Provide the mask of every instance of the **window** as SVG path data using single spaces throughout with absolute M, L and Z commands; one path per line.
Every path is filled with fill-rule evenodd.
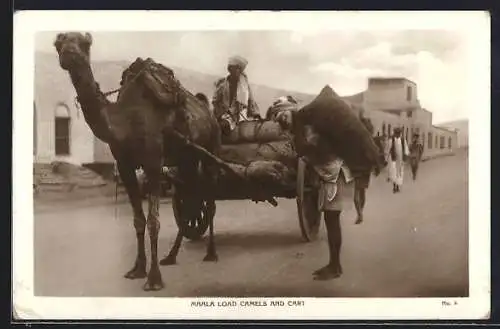
M 425 148 L 425 135 L 423 135 L 421 136 L 422 140 L 422 148 Z
M 411 111 L 407 111 L 407 117 L 410 118 L 412 117 L 412 113 L 414 113 L 410 110 Z
M 407 126 L 406 128 L 406 139 L 407 141 L 411 140 L 410 136 L 409 135 L 409 131 L 408 133 L 409 130 Z
M 385 135 L 386 135 L 386 126 L 385 121 L 382 125 L 382 134 Z
M 448 139 L 448 148 L 451 149 L 452 147 L 452 139 L 450 136 Z
M 445 147 L 445 138 L 444 136 L 440 136 L 440 149 L 444 149 Z
M 407 86 L 407 101 L 411 101 L 412 99 L 412 90 L 411 86 Z
M 55 117 L 55 155 L 70 155 L 70 130 L 71 120 L 68 107 L 64 104 L 58 104 L 56 108 Z
M 438 137 L 439 136 L 435 135 L 434 146 L 436 148 L 438 148 Z
M 391 134 L 391 124 L 388 124 L 388 136 L 391 136 L 392 132 Z
M 428 135 L 428 149 L 432 149 L 433 137 L 431 132 L 429 132 Z

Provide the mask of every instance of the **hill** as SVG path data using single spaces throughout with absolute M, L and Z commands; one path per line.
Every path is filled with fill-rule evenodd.
M 35 55 L 35 98 L 38 106 L 52 108 L 60 99 L 62 95 L 74 97 L 75 93 L 68 77 L 67 73 L 60 68 L 56 54 L 37 52 Z M 216 76 L 199 72 L 184 68 L 169 66 L 168 63 L 161 63 L 172 69 L 184 87 L 194 93 L 200 92 L 204 93 L 211 99 L 214 89 L 214 83 L 226 74 L 222 71 L 220 76 Z M 104 92 L 118 88 L 121 75 L 124 69 L 131 64 L 127 61 L 92 61 L 91 65 L 96 79 Z M 262 115 L 264 115 L 268 107 L 279 97 L 285 95 L 292 95 L 301 103 L 308 103 L 316 96 L 308 94 L 269 87 L 264 85 L 252 84 L 253 90 Z

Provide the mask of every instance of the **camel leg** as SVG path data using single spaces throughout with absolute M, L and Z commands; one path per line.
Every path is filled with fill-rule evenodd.
M 153 291 L 162 289 L 164 285 L 162 280 L 161 273 L 159 268 L 157 250 L 158 252 L 158 237 L 160 228 L 159 213 L 159 207 L 161 184 L 161 158 L 157 165 L 149 166 L 145 169 L 149 185 L 148 211 L 148 215 L 146 224 L 150 238 L 151 252 L 151 264 L 146 283 L 144 284 L 143 289 L 147 291 Z
M 207 198 L 207 206 L 211 209 L 213 209 L 213 213 L 208 214 L 209 220 L 209 238 L 207 248 L 207 253 L 203 260 L 204 261 L 210 261 L 214 262 L 218 261 L 218 256 L 216 250 L 214 234 L 214 218 L 216 206 L 215 201 L 215 197 L 213 193 L 216 187 L 216 178 L 217 168 L 211 165 L 204 165 L 203 170 L 203 175 L 204 179 L 207 183 L 206 186 L 208 187 L 204 194 Z
M 209 236 L 207 248 L 207 253 L 203 260 L 204 261 L 210 261 L 214 262 L 218 261 L 218 256 L 216 251 L 214 235 L 214 216 L 210 216 L 209 219 Z M 215 208 L 215 201 L 213 200 L 206 201 L 213 204 L 211 206 Z
M 125 278 L 132 279 L 142 278 L 146 277 L 146 267 L 145 244 L 145 235 L 146 219 L 143 212 L 141 196 L 134 167 L 129 165 L 124 161 L 117 161 L 118 168 L 120 175 L 125 187 L 133 210 L 134 222 L 134 227 L 136 232 L 137 244 L 137 254 L 135 263 L 132 269 L 125 274 Z
M 179 168 L 179 173 L 185 185 L 177 187 L 177 193 L 180 193 L 185 196 L 187 195 L 187 191 L 196 191 L 196 169 L 198 165 L 198 162 L 192 160 L 194 155 L 190 153 L 182 154 Z M 183 239 L 183 235 L 179 227 L 174 244 L 168 254 L 160 261 L 160 265 L 164 266 L 171 265 L 175 265 L 177 262 L 177 258 Z M 184 220 L 187 220 L 193 216 L 192 209 L 189 204 L 184 204 L 184 208 L 182 212 L 185 217 Z M 190 202 L 189 197 L 184 202 Z
M 183 236 L 179 228 L 173 247 L 172 245 L 172 247 L 167 256 L 166 256 L 161 260 L 160 261 L 160 265 L 164 266 L 169 265 L 174 265 L 178 262 L 176 261 L 183 238 Z

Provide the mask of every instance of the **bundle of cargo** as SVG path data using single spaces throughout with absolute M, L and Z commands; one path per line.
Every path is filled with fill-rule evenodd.
M 271 142 L 285 140 L 289 138 L 288 135 L 277 122 L 271 121 L 255 120 L 257 121 L 244 121 L 239 123 L 234 130 L 233 130 L 228 134 L 222 136 L 222 144 L 261 143 Z
M 279 141 L 259 144 L 255 143 L 249 143 L 234 145 L 223 145 L 218 156 L 228 165 L 232 172 L 223 171 L 220 179 L 220 183 L 226 186 L 235 188 L 244 184 L 256 185 L 262 188 L 271 189 L 282 189 L 293 188 L 295 183 L 297 162 L 297 156 L 293 147 L 291 140 Z M 242 179 L 235 177 L 234 173 Z
M 292 139 L 288 139 L 286 140 L 276 141 L 264 143 L 250 143 L 227 145 L 222 145 L 219 152 L 219 157 L 223 160 L 227 162 L 243 165 L 247 165 L 253 161 L 261 160 L 278 161 L 291 166 L 296 162 L 297 156 L 294 149 Z
M 201 150 L 218 163 L 221 169 L 217 189 L 221 198 L 229 198 L 233 193 L 235 197 L 250 192 L 254 187 L 267 189 L 270 194 L 278 195 L 287 189 L 293 188 L 296 180 L 298 155 L 307 155 L 307 148 L 303 142 L 303 129 L 305 125 L 311 125 L 322 135 L 329 152 L 336 154 L 345 160 L 347 164 L 355 174 L 366 172 L 379 165 L 378 148 L 367 128 L 351 108 L 329 87 L 325 87 L 313 101 L 299 110 L 293 113 L 293 125 L 291 129 L 291 134 L 284 131 L 278 123 L 271 121 L 260 121 L 242 122 L 231 137 L 223 143 L 217 155 L 210 154 L 205 150 Z
M 296 112 L 292 114 L 292 132 L 294 136 L 294 144 L 299 155 L 306 155 L 310 149 L 306 146 L 304 136 L 304 128 L 309 125 L 313 127 L 316 132 L 323 137 L 324 144 L 327 152 L 331 152 L 344 159 L 348 167 L 356 173 L 366 172 L 382 166 L 379 160 L 378 148 L 373 139 L 371 134 L 356 114 L 347 103 L 343 100 L 327 85 L 313 101 Z

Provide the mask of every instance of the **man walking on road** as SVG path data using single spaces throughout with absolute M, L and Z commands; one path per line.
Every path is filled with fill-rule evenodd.
M 423 145 L 419 143 L 419 134 L 414 134 L 413 137 L 412 142 L 409 148 L 410 148 L 410 167 L 411 165 L 412 176 L 413 180 L 416 180 L 419 165 L 419 161 L 420 163 L 423 152 Z
M 389 173 L 390 178 L 393 184 L 393 193 L 397 193 L 401 191 L 401 188 L 403 184 L 404 170 L 404 164 L 409 153 L 408 146 L 405 140 L 401 135 L 401 128 L 395 128 L 393 136 L 389 140 L 389 155 L 389 161 L 388 165 Z

